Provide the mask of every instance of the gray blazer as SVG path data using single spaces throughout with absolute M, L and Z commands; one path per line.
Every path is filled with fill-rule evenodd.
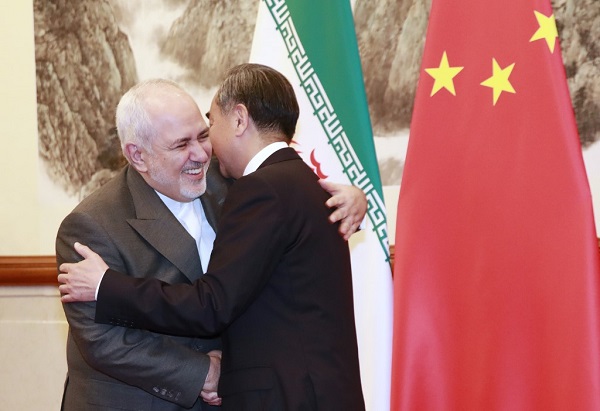
M 205 404 L 198 396 L 208 371 L 209 359 L 204 353 L 220 347 L 220 340 L 166 336 L 145 331 L 95 324 L 94 319 L 95 303 L 72 303 L 63 305 L 69 325 L 67 348 L 68 374 L 64 392 L 62 409 L 66 411 L 105 410 L 200 410 L 219 409 Z M 154 191 L 132 167 L 127 166 L 114 178 L 81 202 L 64 220 L 59 229 L 56 242 L 57 265 L 82 259 L 73 249 L 73 242 L 78 241 L 87 245 L 100 254 L 110 266 L 135 276 L 151 276 L 170 283 L 191 283 L 203 274 L 195 243 Z M 209 175 L 209 187 L 201 199 L 209 223 L 215 228 L 219 209 L 226 193 L 226 182 L 217 174 L 218 167 L 212 166 Z

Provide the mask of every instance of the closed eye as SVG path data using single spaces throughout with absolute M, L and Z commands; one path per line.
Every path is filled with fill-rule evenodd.
M 199 134 L 197 138 L 199 142 L 203 142 L 205 140 L 209 138 L 208 129 L 205 129 Z
M 183 138 L 175 141 L 170 147 L 170 149 L 174 150 L 178 149 L 182 149 L 186 147 L 189 143 L 191 139 L 192 138 Z

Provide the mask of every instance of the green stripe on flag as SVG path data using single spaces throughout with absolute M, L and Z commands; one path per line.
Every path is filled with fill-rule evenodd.
M 319 120 L 343 168 L 343 172 L 353 184 L 365 192 L 369 201 L 369 216 L 388 261 L 390 256 L 387 232 L 386 215 L 378 166 L 375 152 L 369 115 L 352 14 L 349 2 L 312 0 L 291 0 L 283 1 L 264 0 L 285 43 L 290 59 L 301 82 L 301 86 L 308 97 L 315 114 Z

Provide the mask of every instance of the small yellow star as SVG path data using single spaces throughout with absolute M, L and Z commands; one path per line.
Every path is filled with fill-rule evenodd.
M 493 104 L 495 105 L 501 94 L 504 91 L 512 93 L 515 93 L 515 91 L 508 79 L 516 63 L 514 63 L 507 67 L 502 70 L 494 58 L 493 61 L 493 76 L 481 83 L 481 85 L 492 88 L 493 90 Z
M 430 96 L 435 95 L 440 89 L 444 88 L 448 90 L 452 95 L 456 96 L 453 79 L 464 67 L 450 67 L 449 64 L 446 52 L 444 51 L 440 64 L 438 68 L 428 68 L 424 70 L 435 80 Z
M 534 33 L 529 42 L 537 41 L 535 40 L 545 39 L 550 50 L 553 54 L 558 34 L 555 18 L 554 14 L 548 17 L 538 11 L 534 11 L 536 18 L 538 22 L 539 26 L 538 30 Z

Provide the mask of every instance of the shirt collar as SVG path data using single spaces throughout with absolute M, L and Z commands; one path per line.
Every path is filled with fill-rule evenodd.
M 250 161 L 247 165 L 244 171 L 243 175 L 245 176 L 257 170 L 260 165 L 270 156 L 277 151 L 284 148 L 288 148 L 288 143 L 279 141 L 279 142 L 271 143 L 258 152 Z
M 155 190 L 159 197 L 167 207 L 176 217 L 179 216 L 183 203 L 173 199 Z

